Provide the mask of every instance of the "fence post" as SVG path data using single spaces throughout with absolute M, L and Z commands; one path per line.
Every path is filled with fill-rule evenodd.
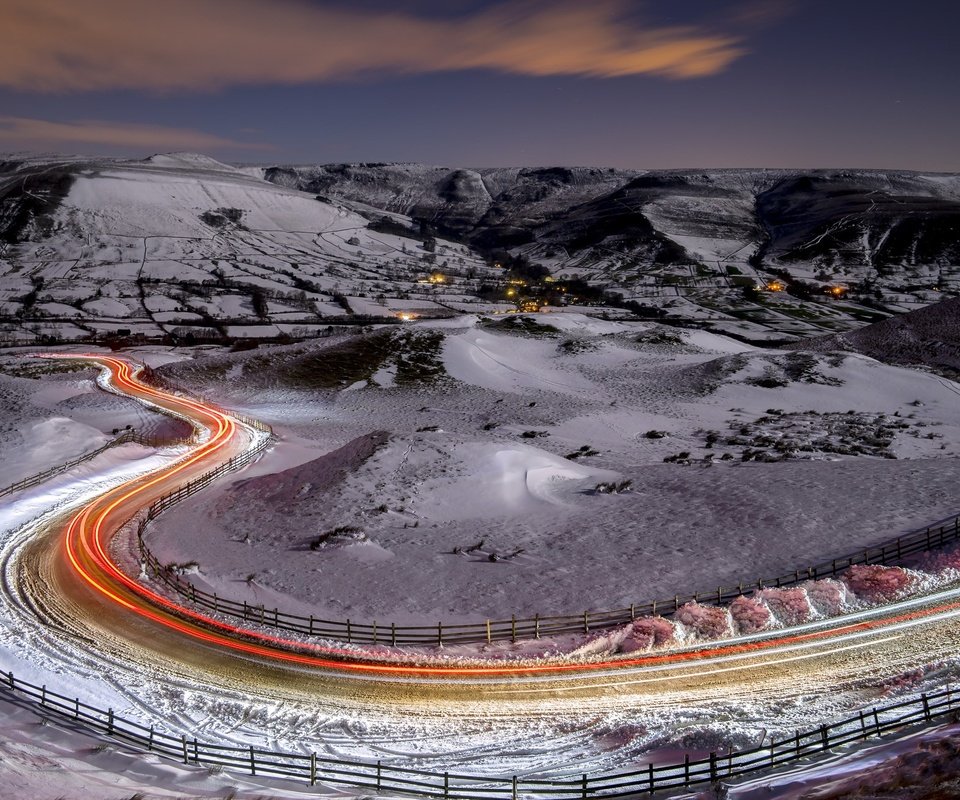
M 253 745 L 250 745 L 249 749 L 250 763 L 250 771 L 252 776 L 256 776 L 255 753 Z
M 40 703 L 42 707 L 46 704 L 46 685 L 44 684 L 41 688 L 41 699 Z
M 876 708 L 873 708 L 873 714 L 874 722 L 877 736 L 881 736 L 881 727 L 878 715 Z
M 148 751 L 152 751 L 154 738 L 154 726 L 151 724 L 149 731 L 148 746 Z
M 317 776 L 317 757 L 315 752 L 312 752 L 310 758 L 310 784 L 311 786 L 315 785 Z
M 652 796 L 655 790 L 654 785 L 654 769 L 653 764 L 651 761 L 648 765 L 648 784 L 649 792 Z
M 491 622 L 488 618 L 486 621 L 486 635 L 487 643 L 490 644 L 492 639 L 491 634 Z
M 309 618 L 309 634 L 312 635 L 314 634 L 314 618 L 312 614 L 311 614 Z
M 718 777 L 717 774 L 717 756 L 716 752 L 710 752 L 710 762 L 709 766 L 710 770 L 710 778 L 712 783 L 716 782 Z
M 449 773 L 445 771 L 444 774 L 444 796 L 445 798 L 449 797 Z
M 377 629 L 377 623 L 375 619 L 373 622 L 372 628 L 373 644 L 376 645 L 378 644 Z
M 181 738 L 183 761 L 184 765 L 189 763 L 187 744 L 187 738 L 185 734 Z
M 442 635 L 442 621 L 438 623 L 438 646 L 441 647 L 443 646 Z
M 518 785 L 517 787 L 518 780 L 515 774 L 512 779 L 512 800 L 517 800 L 518 794 Z
M 381 775 L 382 771 L 381 766 L 381 760 L 378 759 L 376 765 L 376 788 L 379 792 L 381 788 Z
M 535 637 L 538 641 L 540 638 L 540 626 L 539 613 L 536 613 L 535 618 Z
M 586 610 L 583 615 L 583 619 L 584 633 L 589 633 L 589 625 L 588 618 L 589 614 Z
M 922 699 L 923 707 L 924 711 L 924 715 L 927 722 L 931 721 L 931 714 L 929 702 L 928 697 L 926 693 L 921 695 Z
M 684 758 L 684 785 L 685 787 L 689 785 L 690 777 L 689 773 L 690 771 L 690 758 L 689 753 L 685 753 Z
M 114 728 L 114 712 L 111 707 L 108 711 L 108 729 L 107 731 L 108 735 L 112 735 Z
M 826 751 L 829 747 L 829 736 L 828 729 L 826 725 L 821 725 L 820 730 L 821 737 L 822 743 L 822 749 Z
M 588 783 L 587 774 L 583 772 L 582 777 L 582 791 L 581 795 L 584 800 L 586 800 L 588 791 Z
M 396 624 L 391 622 L 391 645 L 395 647 L 397 642 L 396 633 Z
M 346 628 L 347 642 L 350 643 L 352 642 L 352 633 L 351 620 L 348 618 L 346 621 Z
M 75 719 L 79 719 L 80 713 L 80 702 L 78 697 L 76 698 L 75 699 Z
M 511 640 L 514 644 L 517 640 L 516 631 L 516 617 L 514 613 L 511 618 Z

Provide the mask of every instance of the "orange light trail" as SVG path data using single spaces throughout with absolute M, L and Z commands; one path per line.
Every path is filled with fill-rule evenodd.
M 152 590 L 125 574 L 108 554 L 109 544 L 127 518 L 116 525 L 110 518 L 123 506 L 143 497 L 138 510 L 144 509 L 166 483 L 234 444 L 240 429 L 232 418 L 212 407 L 144 385 L 127 362 L 110 356 L 69 356 L 93 360 L 110 371 L 114 385 L 128 394 L 190 419 L 195 426 L 209 429 L 211 437 L 191 451 L 189 455 L 150 477 L 131 480 L 101 495 L 72 517 L 64 535 L 64 549 L 70 566 L 94 591 L 126 610 L 204 644 L 271 661 L 321 669 L 381 676 L 398 675 L 445 678 L 512 677 L 684 665 L 703 660 L 759 653 L 876 630 L 960 610 L 960 602 L 951 602 L 823 629 L 746 642 L 724 644 L 700 649 L 627 658 L 551 663 L 516 662 L 511 664 L 464 666 L 427 665 L 412 663 L 382 663 L 359 658 L 356 651 L 287 639 L 228 624 L 178 604 Z

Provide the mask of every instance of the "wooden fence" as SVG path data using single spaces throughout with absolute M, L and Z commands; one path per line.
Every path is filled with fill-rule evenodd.
M 960 541 L 960 515 L 943 524 L 900 537 L 889 543 L 779 576 L 706 591 L 637 603 L 625 608 L 560 615 L 542 615 L 456 624 L 442 621 L 426 625 L 398 625 L 392 622 L 340 620 L 294 614 L 218 595 L 199 588 L 163 563 L 149 550 L 144 538 L 147 524 L 165 510 L 204 487 L 217 477 L 246 463 L 253 457 L 245 455 L 211 471 L 156 501 L 138 526 L 138 545 L 141 561 L 148 574 L 194 604 L 221 614 L 291 632 L 351 643 L 397 646 L 402 645 L 436 646 L 504 640 L 516 641 L 568 634 L 580 634 L 622 626 L 642 616 L 672 616 L 688 602 L 723 604 L 754 590 L 795 585 L 806 581 L 836 576 L 854 564 L 892 564 L 906 557 Z
M 839 748 L 917 725 L 953 720 L 960 709 L 960 696 L 952 688 L 864 711 L 834 723 L 808 729 L 743 750 L 710 753 L 706 758 L 693 759 L 687 754 L 682 762 L 667 764 L 650 763 L 622 771 L 593 775 L 562 772 L 553 777 L 498 776 L 426 771 L 369 761 L 332 758 L 312 752 L 280 752 L 249 746 L 227 745 L 201 741 L 195 736 L 178 736 L 123 718 L 110 709 L 104 710 L 17 678 L 11 673 L 0 673 L 0 692 L 28 700 L 38 714 L 84 727 L 139 749 L 190 765 L 216 767 L 257 776 L 298 780 L 305 783 L 456 800 L 517 800 L 521 797 L 542 797 L 560 800 L 585 800 L 591 797 L 622 798 L 724 781 L 783 766 Z
M 192 437 L 182 438 L 161 437 L 144 435 L 134 431 L 124 431 L 115 438 L 101 447 L 77 457 L 71 460 L 28 477 L 6 487 L 0 488 L 0 497 L 8 494 L 38 485 L 57 475 L 61 474 L 101 454 L 111 448 L 126 443 L 135 442 L 148 447 L 170 446 L 192 442 Z
M 452 623 L 441 621 L 425 625 L 398 625 L 394 622 L 339 620 L 294 614 L 205 591 L 176 573 L 169 565 L 164 565 L 147 547 L 144 537 L 148 523 L 165 510 L 208 485 L 217 478 L 248 463 L 269 443 L 267 439 L 250 451 L 204 474 L 154 502 L 138 524 L 138 548 L 142 564 L 148 574 L 194 604 L 230 617 L 304 635 L 358 644 L 432 646 L 509 640 L 513 642 L 559 635 L 580 634 L 623 626 L 642 616 L 672 616 L 688 602 L 723 604 L 754 590 L 783 587 L 837 575 L 851 566 L 861 564 L 890 564 L 909 556 L 960 541 L 960 515 L 945 523 L 903 536 L 885 544 L 778 576 L 705 591 L 636 603 L 625 608 L 560 615 L 538 615 L 469 623 Z M 272 433 L 270 426 L 203 401 L 259 430 Z

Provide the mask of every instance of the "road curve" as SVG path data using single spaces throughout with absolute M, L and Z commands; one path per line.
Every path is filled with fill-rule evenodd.
M 32 542 L 23 560 L 25 588 L 48 613 L 54 613 L 61 628 L 98 643 L 102 650 L 127 661 L 151 661 L 185 675 L 198 670 L 239 685 L 252 681 L 262 689 L 341 695 L 376 694 L 509 699 L 576 696 L 658 695 L 660 700 L 735 695 L 749 682 L 751 692 L 766 684 L 781 686 L 807 678 L 839 682 L 893 674 L 907 665 L 935 661 L 957 651 L 960 640 L 960 589 L 949 588 L 918 598 L 785 630 L 636 657 L 555 658 L 536 661 L 462 661 L 442 656 L 369 650 L 288 639 L 223 622 L 183 606 L 124 573 L 112 554 L 112 542 L 125 524 L 157 498 L 254 446 L 257 432 L 213 406 L 152 388 L 136 378 L 138 368 L 118 357 L 77 355 L 103 366 L 112 389 L 191 422 L 200 434 L 200 442 L 176 462 L 105 492 L 76 513 L 63 525 L 52 527 Z

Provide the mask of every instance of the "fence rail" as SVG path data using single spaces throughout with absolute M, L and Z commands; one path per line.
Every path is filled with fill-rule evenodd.
M 888 564 L 919 553 L 960 541 L 960 515 L 943 524 L 906 535 L 884 544 L 786 574 L 713 590 L 636 603 L 625 608 L 560 615 L 538 615 L 469 623 L 452 623 L 439 621 L 435 624 L 407 625 L 376 621 L 332 620 L 312 615 L 294 614 L 205 591 L 175 572 L 171 565 L 164 565 L 149 549 L 145 541 L 146 526 L 162 512 L 208 485 L 217 478 L 248 463 L 267 445 L 265 440 L 255 449 L 204 474 L 154 502 L 138 525 L 138 546 L 141 563 L 149 575 L 192 603 L 220 614 L 298 634 L 359 644 L 429 646 L 530 639 L 561 635 L 580 634 L 623 626 L 642 616 L 672 616 L 688 602 L 723 604 L 756 589 L 785 587 L 820 578 L 833 577 L 852 566 L 860 564 Z M 272 433 L 270 426 L 211 404 L 221 412 L 230 415 L 259 430 Z
M 686 594 L 634 604 L 626 608 L 561 615 L 539 615 L 470 623 L 446 623 L 415 625 L 398 625 L 392 622 L 337 620 L 294 614 L 205 591 L 175 572 L 171 566 L 165 565 L 149 550 L 144 538 L 147 524 L 163 511 L 199 490 L 224 473 L 246 464 L 249 459 L 223 465 L 155 502 L 138 527 L 138 545 L 142 564 L 152 577 L 192 603 L 221 614 L 291 632 L 350 643 L 397 646 L 402 645 L 436 646 L 504 640 L 516 641 L 568 634 L 581 634 L 625 625 L 642 616 L 672 616 L 688 602 L 723 604 L 754 590 L 792 586 L 806 581 L 836 576 L 851 566 L 863 564 L 890 564 L 913 555 L 960 541 L 960 515 L 943 524 L 900 537 L 894 541 L 784 575 L 704 592 Z
M 0 496 L 4 496 L 18 491 L 38 485 L 83 463 L 95 457 L 116 446 L 131 442 L 135 442 L 148 447 L 170 446 L 192 442 L 192 437 L 160 437 L 141 434 L 135 431 L 125 431 L 99 448 L 83 454 L 62 464 L 47 469 L 0 489 Z
M 959 716 L 960 695 L 950 687 L 934 693 L 867 710 L 828 725 L 822 725 L 746 749 L 710 753 L 708 757 L 667 764 L 650 763 L 627 770 L 596 775 L 563 773 L 555 777 L 495 776 L 427 771 L 369 761 L 332 758 L 312 752 L 286 752 L 200 741 L 196 736 L 176 735 L 121 717 L 112 708 L 104 710 L 15 677 L 14 672 L 0 673 L 0 693 L 29 700 L 37 713 L 76 724 L 145 751 L 189 765 L 217 766 L 255 776 L 290 778 L 311 785 L 321 784 L 456 800 L 516 800 L 520 797 L 547 797 L 559 800 L 583 800 L 590 797 L 623 798 L 732 779 L 780 767 L 839 748 L 918 725 L 929 726 Z

